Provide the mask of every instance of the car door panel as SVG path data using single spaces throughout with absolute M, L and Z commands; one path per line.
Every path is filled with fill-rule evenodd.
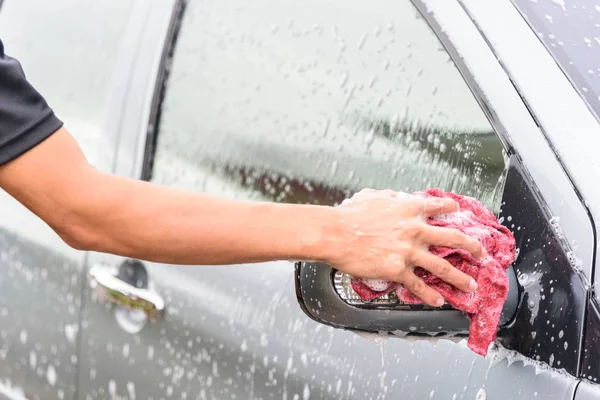
M 157 292 L 167 300 L 167 314 L 164 321 L 146 324 L 137 334 L 126 333 L 119 324 L 115 310 L 99 303 L 88 305 L 86 329 L 93 329 L 95 334 L 84 342 L 81 382 L 89 398 L 115 397 L 156 399 L 169 397 L 210 399 L 231 398 L 279 398 L 360 399 L 365 398 L 384 399 L 391 395 L 403 395 L 405 399 L 444 398 L 456 394 L 456 399 L 470 399 L 483 392 L 490 399 L 510 399 L 533 398 L 536 393 L 542 398 L 563 399 L 574 392 L 577 380 L 550 369 L 540 372 L 538 365 L 524 365 L 528 360 L 517 353 L 501 352 L 487 360 L 472 353 L 463 342 L 458 344 L 445 340 L 412 342 L 395 338 L 369 338 L 323 326 L 305 317 L 297 306 L 292 282 L 289 278 L 292 265 L 271 265 L 231 267 L 202 267 L 203 271 L 173 271 L 174 266 L 149 265 L 150 275 L 155 278 Z M 256 296 L 255 287 L 261 287 L 263 295 Z M 233 280 L 246 283 L 232 285 Z M 507 388 L 506 381 L 515 383 Z M 287 279 L 287 284 L 276 286 Z M 281 269 L 273 274 L 273 268 Z
M 104 398 L 112 387 L 118 395 L 128 395 L 128 387 L 133 387 L 137 398 L 162 398 L 166 396 L 198 398 L 227 398 L 251 392 L 253 377 L 248 373 L 259 364 L 273 362 L 278 353 L 271 353 L 263 335 L 273 323 L 275 310 L 281 290 L 279 277 L 289 279 L 289 269 L 260 265 L 233 267 L 178 268 L 174 266 L 146 263 L 148 274 L 156 291 L 166 300 L 166 318 L 156 323 L 148 323 L 138 332 L 132 334 L 124 331 L 117 316 L 119 308 L 108 307 L 102 302 L 90 303 L 85 313 L 86 327 L 83 370 L 92 372 L 81 376 L 81 384 L 90 398 Z M 256 287 L 261 287 L 260 295 L 249 295 Z
M 401 187 L 402 168 L 429 167 L 424 155 L 414 159 L 402 140 L 390 153 L 390 125 L 366 112 L 357 114 L 363 119 L 335 119 L 338 104 L 371 110 L 381 105 L 399 110 L 412 90 L 426 87 L 427 80 L 419 80 L 412 89 L 400 80 L 386 82 L 399 90 L 386 105 L 386 90 L 368 92 L 370 81 L 375 87 L 404 65 L 398 60 L 385 60 L 385 50 L 394 43 L 395 22 L 380 23 L 383 4 L 320 2 L 323 12 L 315 14 L 310 6 L 292 1 L 281 4 L 207 1 L 188 5 L 182 26 L 196 19 L 194 34 L 179 40 L 180 54 L 175 57 L 168 82 L 195 88 L 191 96 L 166 94 L 162 125 L 155 126 L 160 147 L 152 174 L 143 174 L 157 183 L 217 193 L 226 196 L 265 200 L 334 203 L 361 186 L 407 188 L 433 183 L 419 176 Z M 257 398 L 382 399 L 394 396 L 411 399 L 436 398 L 476 398 L 501 399 L 540 398 L 557 399 L 572 398 L 578 382 L 574 377 L 535 365 L 511 351 L 499 349 L 491 360 L 476 356 L 462 344 L 444 340 L 412 342 L 392 337 L 384 341 L 326 327 L 307 318 L 296 304 L 291 262 L 244 266 L 214 267 L 187 267 L 145 263 L 152 289 L 166 300 L 165 320 L 130 328 L 135 316 L 123 309 L 95 300 L 85 306 L 81 387 L 87 398 Z M 559 183 L 569 182 L 502 68 L 457 2 L 435 2 L 430 10 L 447 10 L 435 17 L 456 21 L 444 42 L 470 84 L 496 132 L 500 132 L 505 145 L 538 157 L 526 158 L 535 178 L 552 176 Z M 489 148 L 490 128 L 467 107 L 445 106 L 468 118 L 488 142 L 482 148 Z M 89 265 L 119 266 L 123 259 L 93 253 Z M 492 150 L 492 157 L 481 155 L 491 165 L 501 165 L 491 182 L 503 175 L 503 155 Z M 176 57 L 198 62 L 195 75 L 181 70 Z M 163 121 L 166 112 L 196 122 L 180 126 Z M 423 100 L 417 117 L 426 120 L 436 105 Z M 311 51 L 326 41 L 328 29 L 334 39 L 317 58 Z M 434 156 L 440 151 L 428 148 L 428 134 L 413 141 Z M 466 59 L 458 56 L 474 38 L 479 43 Z M 119 156 L 131 165 L 137 151 L 124 149 Z M 366 14 L 374 22 L 372 31 L 359 31 Z M 517 326 L 511 334 L 530 334 L 534 328 Z M 568 353 L 554 358 L 573 369 Z M 579 208 L 560 207 L 562 215 L 578 214 Z M 174 136 L 187 134 L 184 148 L 178 147 Z M 550 354 L 534 352 L 536 344 L 522 350 L 550 358 Z M 577 304 L 575 318 L 581 310 L 578 296 L 566 296 Z M 122 174 L 136 177 L 137 168 L 128 168 Z M 546 179 L 540 189 L 546 197 L 550 185 Z M 459 23 L 469 35 L 456 37 Z M 440 102 L 450 101 L 458 92 L 441 92 L 449 95 Z M 448 155 L 437 162 L 458 162 Z M 355 43 L 348 60 L 342 54 Z M 368 51 L 371 59 L 361 60 L 360 53 Z M 552 211 L 560 202 L 550 197 Z M 340 92 L 332 93 L 339 77 Z M 282 140 L 274 133 L 289 132 Z M 487 78 L 481 83 L 471 73 Z M 457 41 L 463 46 L 458 50 L 451 45 Z M 316 110 L 305 118 L 304 109 Z M 524 135 L 511 138 L 507 131 Z M 432 174 L 443 164 L 432 165 Z M 444 113 L 434 115 L 443 122 Z M 373 40 L 377 48 L 366 47 Z M 349 74 L 342 66 L 349 63 Z

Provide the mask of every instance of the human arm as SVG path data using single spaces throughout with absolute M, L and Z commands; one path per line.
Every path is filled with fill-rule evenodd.
M 392 280 L 403 283 L 432 306 L 441 296 L 413 275 L 410 265 L 420 265 L 463 290 L 469 290 L 470 278 L 457 270 L 444 260 L 430 255 L 423 247 L 432 244 L 463 248 L 480 255 L 480 244 L 457 231 L 431 227 L 424 223 L 424 217 L 457 210 L 457 204 L 447 199 L 432 199 L 404 198 L 391 191 L 371 191 L 357 196 L 353 203 L 337 207 L 246 202 L 223 199 L 204 194 L 165 187 L 103 173 L 90 166 L 76 142 L 64 127 L 40 144 L 14 160 L 0 167 L 0 186 L 52 227 L 65 242 L 78 249 L 98 251 L 163 263 L 213 265 L 266 261 L 282 259 L 317 260 L 328 263 L 343 271 L 357 276 Z

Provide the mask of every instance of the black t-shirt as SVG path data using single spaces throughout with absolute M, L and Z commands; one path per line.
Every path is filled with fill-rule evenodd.
M 55 115 L 44 99 L 26 79 L 24 72 L 18 61 L 5 55 L 2 41 L 0 41 L 0 165 L 12 160 L 34 147 L 60 128 L 63 124 Z

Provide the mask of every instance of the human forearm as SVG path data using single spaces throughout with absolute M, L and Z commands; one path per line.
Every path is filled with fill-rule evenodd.
M 92 192 L 83 193 L 71 200 L 73 204 L 71 218 L 78 247 L 160 262 L 180 264 L 224 264 L 265 261 L 280 259 L 323 259 L 328 248 L 326 231 L 335 229 L 334 209 L 329 207 L 246 202 L 223 199 L 200 193 L 195 193 L 117 177 L 97 172 L 88 180 Z
M 329 207 L 242 202 L 213 197 L 205 194 L 185 191 L 103 173 L 92 168 L 69 133 L 63 128 L 43 143 L 13 162 L 0 167 L 0 186 L 7 191 L 52 227 L 67 243 L 76 248 L 111 253 L 148 260 L 180 264 L 224 264 L 282 259 L 323 259 L 329 247 L 327 241 L 333 237 L 323 231 L 335 229 L 334 208 Z

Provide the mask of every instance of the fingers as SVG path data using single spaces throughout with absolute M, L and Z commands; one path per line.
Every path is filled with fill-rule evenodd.
M 459 211 L 459 206 L 457 202 L 449 198 L 424 198 L 424 217 L 433 217 L 444 214 Z
M 474 292 L 477 288 L 477 284 L 474 279 L 459 270 L 443 258 L 436 256 L 425 250 L 415 252 L 411 264 L 418 266 L 427 270 L 439 278 L 461 290 L 467 292 Z
M 420 234 L 422 241 L 429 245 L 439 246 L 465 250 L 472 254 L 474 257 L 479 258 L 483 255 L 483 250 L 481 244 L 478 240 L 472 238 L 456 229 L 438 227 L 427 225 Z
M 438 292 L 427 285 L 425 283 L 422 279 L 418 278 L 414 273 L 410 271 L 406 271 L 404 275 L 402 284 L 411 292 L 416 296 L 423 300 L 427 304 L 434 307 L 441 307 L 444 303 L 444 299 Z

